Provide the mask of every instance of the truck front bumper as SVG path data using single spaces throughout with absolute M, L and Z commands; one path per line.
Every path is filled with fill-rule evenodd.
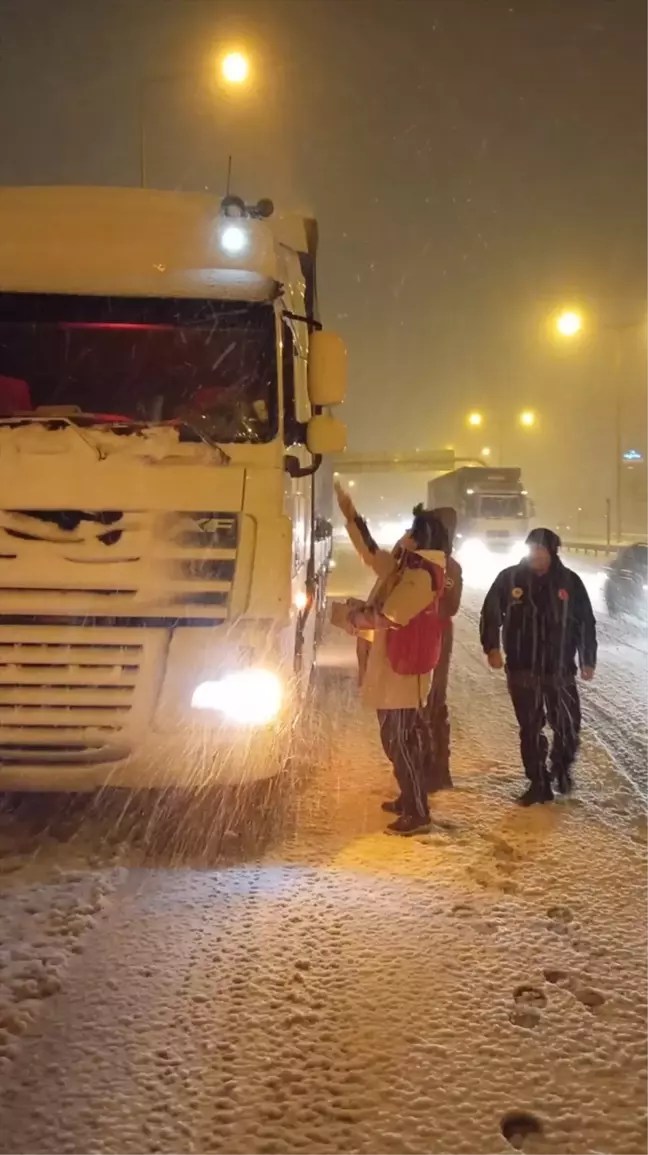
M 295 712 L 292 707 L 291 667 L 276 638 L 263 634 L 263 644 L 249 631 L 225 627 L 169 630 L 163 629 L 16 627 L 0 628 L 0 746 L 0 790 L 46 790 L 91 791 L 107 786 L 149 789 L 179 786 L 191 789 L 220 784 L 245 783 L 273 776 L 283 767 L 291 743 Z M 263 725 L 240 724 L 216 710 L 194 709 L 192 703 L 197 686 L 255 666 L 274 670 L 284 689 L 282 707 Z

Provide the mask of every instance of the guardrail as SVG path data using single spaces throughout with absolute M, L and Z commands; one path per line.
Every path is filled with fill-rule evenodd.
M 612 543 L 608 544 L 603 542 L 575 542 L 562 540 L 562 546 L 563 552 L 591 554 L 594 556 L 603 555 L 607 557 L 615 557 L 622 545 Z

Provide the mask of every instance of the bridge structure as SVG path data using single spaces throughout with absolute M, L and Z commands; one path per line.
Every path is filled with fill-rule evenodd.
M 333 468 L 336 474 L 343 476 L 373 473 L 410 473 L 414 472 L 433 473 L 442 473 L 450 471 L 459 466 L 483 466 L 487 463 L 477 458 L 457 457 L 453 450 L 419 450 L 385 453 L 365 453 L 350 451 L 333 456 Z

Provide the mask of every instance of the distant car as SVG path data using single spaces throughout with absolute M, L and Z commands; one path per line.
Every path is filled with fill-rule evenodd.
M 636 543 L 619 551 L 615 560 L 607 569 L 604 590 L 606 605 L 611 616 L 630 615 L 648 619 L 648 544 Z

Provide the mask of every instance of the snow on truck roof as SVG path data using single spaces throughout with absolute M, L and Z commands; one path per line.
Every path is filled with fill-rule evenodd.
M 274 297 L 277 283 L 286 281 L 286 247 L 307 251 L 307 223 L 303 218 L 287 216 L 266 220 L 224 218 L 220 198 L 208 194 L 126 188 L 63 187 L 0 187 L 0 292 L 57 293 L 61 294 L 217 298 L 264 300 Z

